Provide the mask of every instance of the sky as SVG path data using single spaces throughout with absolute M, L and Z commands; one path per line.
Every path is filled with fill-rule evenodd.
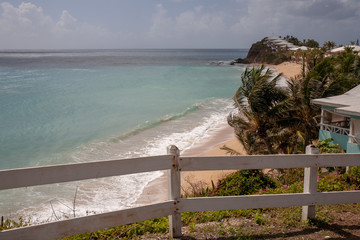
M 250 48 L 251 44 L 268 36 L 274 37 L 292 35 L 300 39 L 314 39 L 322 45 L 326 41 L 333 41 L 337 44 L 345 45 L 360 38 L 360 0 L 32 0 L 27 2 L 15 0 L 0 2 L 0 49 L 115 49 L 140 48 Z

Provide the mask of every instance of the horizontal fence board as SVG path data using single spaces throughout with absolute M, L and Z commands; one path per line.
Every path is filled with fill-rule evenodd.
M 172 165 L 172 155 L 166 155 L 160 156 L 138 158 L 117 160 L 103 161 L 60 165 L 8 170 L 0 170 L 0 190 L 7 189 L 40 185 L 73 181 L 106 177 L 136 173 L 170 169 Z
M 360 154 L 328 154 L 310 155 L 300 154 L 298 155 L 260 155 L 238 156 L 227 156 L 205 157 L 181 157 L 180 165 L 181 171 L 195 171 L 218 170 L 229 170 L 252 169 L 282 168 L 293 168 L 316 167 L 341 166 L 360 166 Z
M 187 198 L 180 199 L 180 212 L 192 212 L 203 211 L 224 210 L 250 209 L 261 208 L 266 208 L 289 207 L 293 206 L 316 205 L 336 204 L 355 203 L 360 202 L 360 191 L 347 191 L 343 192 L 324 192 L 311 194 L 307 193 L 281 194 L 252 195 L 246 196 L 237 196 L 215 197 Z
M 60 238 L 77 234 L 99 230 L 127 224 L 170 215 L 175 209 L 174 201 L 167 201 L 167 202 L 117 211 L 108 213 L 100 214 L 77 218 L 61 221 L 10 230 L 7 230 L 0 232 L 0 239 L 4 240 L 11 239 L 33 240 L 34 239 L 51 239 Z

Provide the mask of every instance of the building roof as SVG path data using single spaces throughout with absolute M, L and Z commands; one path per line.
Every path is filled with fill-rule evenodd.
M 343 114 L 355 116 L 360 116 L 360 85 L 358 85 L 358 86 L 341 95 L 331 97 L 315 99 L 312 100 L 312 103 L 321 105 L 326 106 L 335 107 L 334 111 Z
M 266 37 L 266 41 L 277 46 L 284 48 L 288 47 L 288 50 L 295 51 L 299 49 L 303 50 L 307 50 L 308 48 L 304 46 L 298 46 L 291 43 L 286 40 L 282 39 L 283 38 L 273 37 Z
M 302 50 L 308 50 L 309 48 L 305 46 L 302 46 L 298 47 L 293 47 L 289 49 L 295 51 L 299 49 Z
M 339 53 L 344 51 L 345 47 L 343 46 L 341 47 L 340 47 L 330 50 L 331 53 Z M 350 45 L 346 46 L 349 47 L 353 48 L 353 51 L 356 52 L 360 52 L 360 46 L 354 45 Z

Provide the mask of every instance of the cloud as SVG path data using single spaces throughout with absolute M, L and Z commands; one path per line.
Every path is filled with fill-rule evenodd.
M 59 21 L 56 24 L 56 25 L 58 28 L 67 29 L 76 29 L 77 19 L 70 15 L 70 13 L 66 10 L 65 9 L 62 13 L 62 14 Z
M 239 17 L 236 23 L 232 27 L 232 31 L 237 34 L 246 33 L 245 38 L 248 42 L 250 38 L 256 39 L 260 39 L 265 36 L 293 35 L 301 38 L 313 38 L 322 43 L 327 40 L 332 40 L 342 44 L 345 44 L 359 36 L 359 32 L 354 31 L 360 20 L 360 2 L 355 0 L 314 0 L 310 1 L 306 0 L 266 0 L 252 0 L 248 2 L 247 14 Z
M 10 39 L 16 39 L 15 37 L 23 38 L 24 37 L 28 37 L 32 38 L 36 35 L 40 34 L 44 31 L 49 31 L 53 23 L 50 17 L 45 16 L 41 7 L 37 7 L 30 3 L 21 3 L 17 9 L 9 3 L 5 2 L 0 4 L 3 9 L 3 13 L 0 22 L 0 29 L 3 40 Z
M 346 44 L 359 38 L 358 24 L 360 20 L 360 2 L 356 0 L 233 0 L 224 2 L 184 0 L 170 0 L 156 5 L 151 9 L 143 10 L 141 17 L 134 17 L 133 13 L 125 16 L 115 25 L 118 16 L 114 15 L 113 22 L 107 22 L 113 29 L 102 26 L 86 23 L 71 14 L 71 9 L 60 9 L 58 18 L 46 15 L 42 8 L 31 3 L 23 3 L 16 7 L 7 2 L 1 3 L 2 12 L 0 19 L 1 48 L 228 48 L 236 48 L 247 47 L 266 36 L 292 35 L 302 39 L 313 38 L 321 43 L 330 39 L 340 44 Z M 105 13 L 105 8 L 93 11 L 98 14 L 90 20 L 95 21 Z M 122 32 L 126 23 L 128 32 Z
M 158 47 L 164 46 L 167 47 L 175 46 L 184 47 L 207 47 L 216 46 L 223 37 L 221 35 L 226 28 L 224 21 L 224 15 L 220 12 L 204 12 L 204 6 L 197 6 L 190 10 L 184 11 L 175 16 L 169 16 L 163 6 L 159 3 L 156 13 L 153 15 L 152 24 L 149 30 L 146 34 L 146 38 L 153 42 L 153 46 Z
M 350 19 L 359 14 L 359 10 L 360 4 L 358 1 L 348 0 L 341 0 L 343 1 L 335 0 L 318 0 L 314 1 L 298 1 L 295 7 L 289 8 L 289 13 L 299 16 L 309 17 L 319 19 L 327 19 L 333 21 L 343 20 Z
M 16 7 L 9 3 L 5 2 L 0 4 L 3 10 L 0 20 L 0 33 L 2 37 L 2 43 L 0 47 L 7 49 L 11 48 L 15 49 L 34 48 L 97 48 L 106 46 L 110 48 L 116 47 L 119 42 L 126 41 L 129 35 L 114 33 L 105 28 L 80 22 L 66 10 L 63 10 L 61 16 L 57 21 L 44 14 L 43 9 L 31 3 L 23 3 Z

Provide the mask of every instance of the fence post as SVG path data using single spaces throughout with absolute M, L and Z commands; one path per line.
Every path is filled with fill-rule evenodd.
M 179 165 L 180 157 L 179 159 L 180 153 L 179 149 L 174 145 L 172 145 L 167 147 L 167 154 L 174 155 L 172 158 L 172 167 L 169 171 L 168 182 L 169 180 L 168 187 L 168 196 L 169 200 L 174 200 L 174 213 L 169 216 L 169 233 L 172 238 L 180 237 L 182 236 L 181 229 L 181 215 L 178 210 L 179 210 L 179 202 L 181 195 L 181 182 Z
M 312 194 L 317 192 L 317 186 L 318 168 L 316 167 L 307 167 L 305 168 L 304 169 L 304 187 L 303 192 Z M 310 205 L 308 206 L 303 206 L 302 209 L 302 220 L 313 219 L 315 218 L 315 205 Z M 305 153 L 309 155 L 315 154 L 319 154 L 319 149 L 314 146 L 316 145 L 311 144 L 307 146 L 306 147 L 306 151 Z

